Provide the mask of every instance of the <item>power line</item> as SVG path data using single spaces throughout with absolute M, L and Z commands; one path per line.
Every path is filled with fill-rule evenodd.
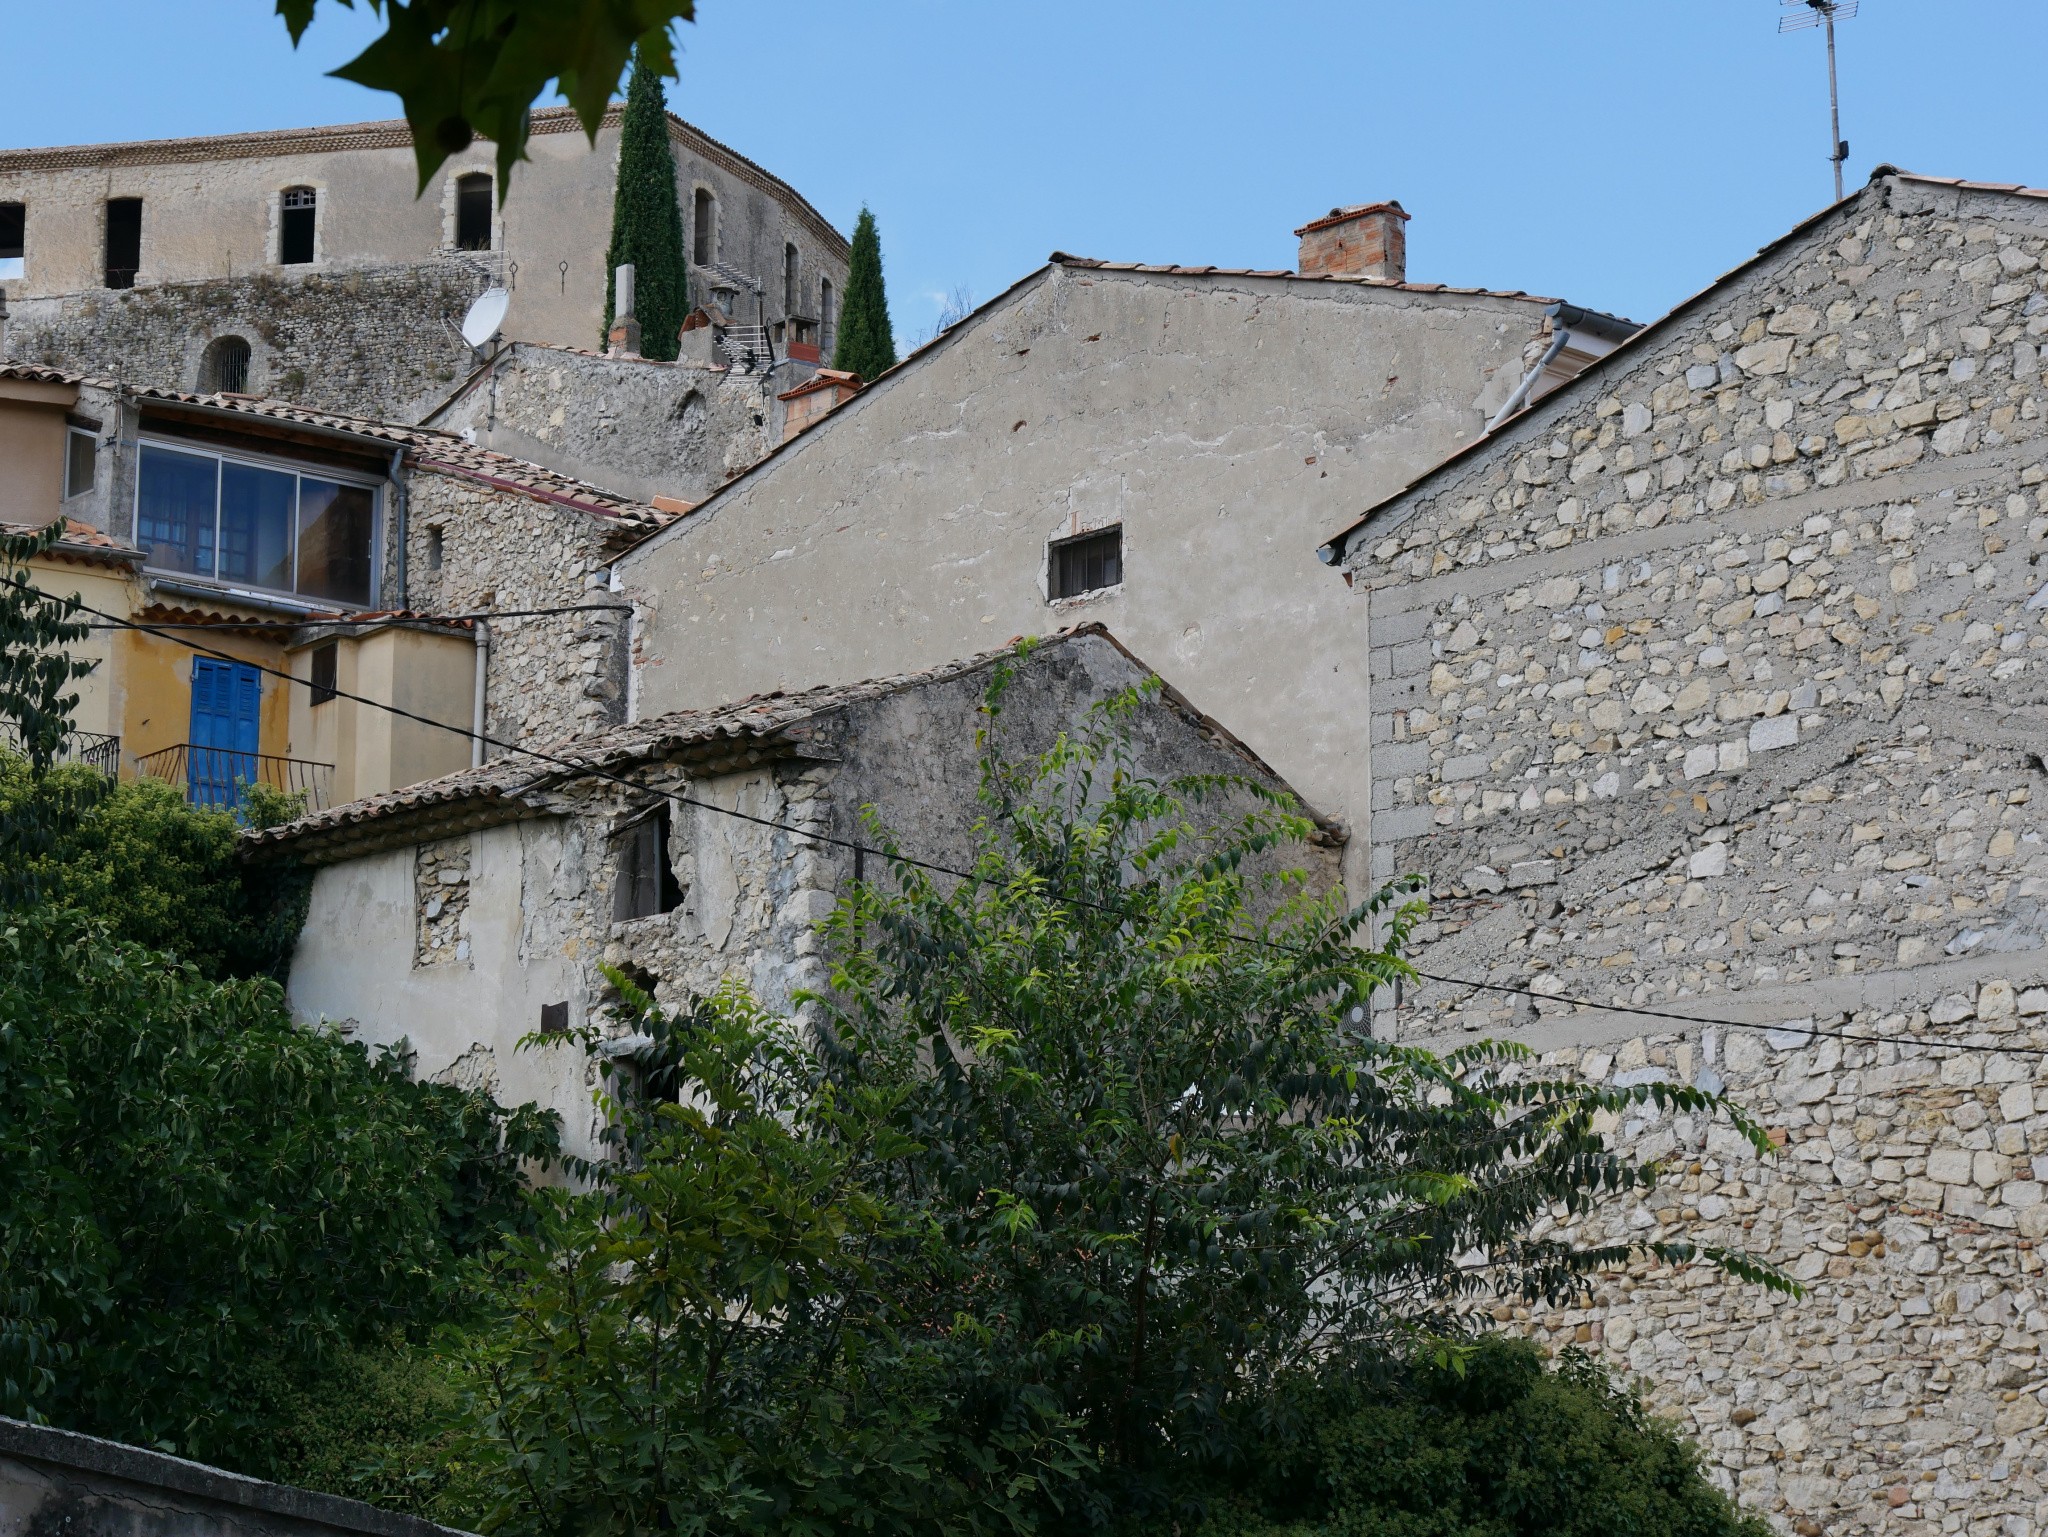
M 336 689 L 322 692 L 461 736 L 466 739 L 642 793 L 658 793 L 681 804 L 845 849 L 859 855 L 873 854 L 934 874 L 973 880 L 974 873 L 895 851 L 880 850 L 853 840 L 698 800 L 597 767 L 412 712 L 386 702 Z M 1444 976 L 1401 962 L 1414 976 L 1443 984 L 1521 996 L 1550 1003 L 1722 1029 L 1791 1033 L 1869 1045 L 1909 1045 L 1949 1051 L 2048 1057 L 2048 1047 L 1988 1046 L 1918 1037 L 1876 1036 L 1826 1030 L 1806 1025 L 1765 1024 L 1688 1014 L 1676 1011 L 1538 992 L 1528 987 Z M 290 684 L 308 685 L 306 680 L 163 631 L 168 628 L 122 618 L 72 598 L 60 599 L 11 574 L 13 584 L 110 622 L 106 627 L 131 629 L 152 634 L 196 652 L 245 665 Z M 1061 891 L 1059 899 L 1113 916 L 1128 916 L 1128 910 Z M 1236 941 L 1283 951 L 1294 948 L 1255 936 L 1229 936 Z
M 332 619 L 309 615 L 297 618 L 215 620 L 203 621 L 152 621 L 151 632 L 179 630 L 214 631 L 237 629 L 293 629 L 317 626 L 324 629 L 371 627 L 400 623 L 448 624 L 592 612 L 631 613 L 633 608 L 627 604 L 595 603 L 530 609 L 486 610 L 443 615 L 398 611 L 368 617 Z M 130 619 L 87 624 L 88 629 L 107 630 L 136 627 Z M 81 610 L 98 613 L 81 604 Z

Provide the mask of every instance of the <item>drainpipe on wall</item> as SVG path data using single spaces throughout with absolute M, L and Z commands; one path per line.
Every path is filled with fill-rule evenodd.
M 1554 334 L 1547 350 L 1536 364 L 1526 373 L 1508 399 L 1486 424 L 1484 431 L 1489 434 L 1522 407 L 1531 391 L 1547 367 L 1561 354 L 1571 337 L 1571 329 L 1560 316 L 1552 315 Z
M 486 726 L 486 682 L 490 651 L 488 626 L 486 621 L 479 619 L 475 621 L 475 661 L 471 768 L 482 766 L 484 759 L 484 737 Z

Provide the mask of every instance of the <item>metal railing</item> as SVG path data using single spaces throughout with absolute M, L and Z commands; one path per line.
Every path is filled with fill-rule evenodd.
M 168 747 L 136 758 L 137 769 L 145 775 L 185 787 L 188 800 L 197 805 L 231 808 L 241 804 L 246 786 L 260 783 L 303 798 L 306 811 L 327 810 L 332 786 L 333 764 L 186 744 Z
M 55 762 L 62 764 L 79 764 L 95 770 L 110 780 L 118 778 L 120 763 L 120 737 L 116 735 L 73 731 L 66 737 L 56 756 Z M 22 745 L 19 730 L 10 722 L 0 725 L 0 745 L 19 754 Z

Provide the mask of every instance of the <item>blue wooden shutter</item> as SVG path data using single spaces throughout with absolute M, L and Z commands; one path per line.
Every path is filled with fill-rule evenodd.
M 251 665 L 196 657 L 192 663 L 191 710 L 187 773 L 189 798 L 196 804 L 229 806 L 240 804 L 242 784 L 258 778 L 257 750 L 260 740 L 261 673 Z

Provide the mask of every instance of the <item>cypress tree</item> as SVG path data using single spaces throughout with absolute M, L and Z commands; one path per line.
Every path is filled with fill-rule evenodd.
M 665 93 L 660 74 L 636 55 L 623 116 L 611 238 L 607 254 L 607 283 L 604 330 L 607 334 L 615 316 L 617 266 L 628 263 L 635 265 L 635 312 L 641 327 L 643 356 L 670 361 L 677 356 L 679 328 L 688 311 L 688 278 L 674 164 L 668 131 Z
M 853 372 L 871 381 L 898 361 L 887 306 L 877 225 L 872 212 L 863 206 L 852 241 L 848 275 L 841 307 L 832 367 Z

